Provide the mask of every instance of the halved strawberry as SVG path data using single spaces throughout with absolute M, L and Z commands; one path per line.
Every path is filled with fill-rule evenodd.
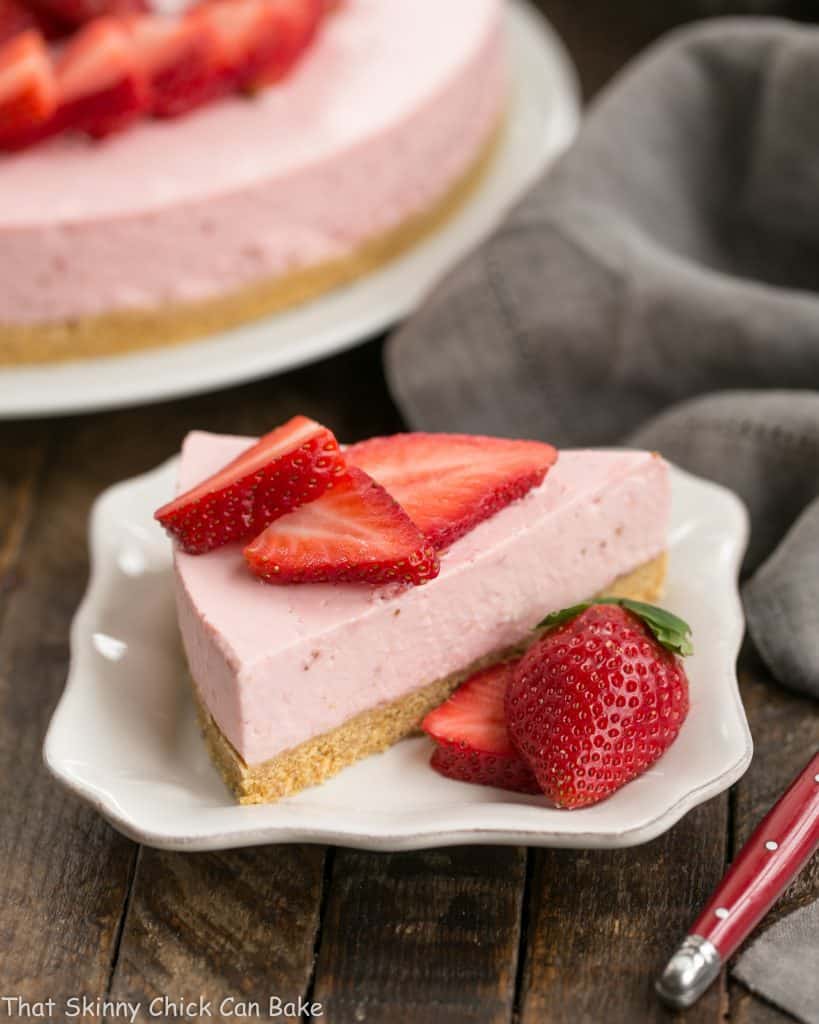
M 149 93 L 147 80 L 139 64 L 132 39 L 120 20 L 112 17 L 101 17 L 89 23 L 68 43 L 57 62 L 57 77 L 60 105 L 57 116 L 61 129 L 83 131 L 99 138 L 122 129 L 145 113 L 149 104 Z
M 57 104 L 57 90 L 52 66 L 41 32 L 29 30 L 13 38 L 0 49 L 0 148 L 20 148 L 40 139 L 49 130 Z
M 558 456 L 556 450 L 548 444 L 477 436 L 415 433 L 372 439 L 353 446 L 346 451 L 347 462 L 364 470 L 385 487 L 402 506 L 428 539 L 439 550 L 448 546 L 484 520 L 541 483 Z
M 223 91 L 219 62 L 219 44 L 213 29 L 205 20 L 193 17 L 172 18 L 157 16 L 138 16 L 124 20 L 125 25 L 132 35 L 139 63 L 149 83 L 151 112 L 157 117 L 173 117 L 178 116 L 207 102 Z
M 394 582 L 421 584 L 437 575 L 439 568 L 435 552 L 404 511 L 383 488 L 362 471 L 353 468 L 319 499 L 276 521 L 245 548 L 245 557 L 252 571 L 262 579 L 273 583 L 364 582 L 375 584 Z
M 335 437 L 327 428 L 303 416 L 298 416 L 263 437 L 254 445 L 211 477 L 159 509 L 154 516 L 188 553 L 200 554 L 232 542 L 246 540 L 256 535 L 277 518 L 323 495 L 344 473 L 344 462 Z
M 534 774 L 512 745 L 506 726 L 504 710 L 504 700 L 515 662 L 505 662 L 476 673 L 459 687 L 449 699 L 425 717 L 421 727 L 437 744 L 430 763 L 439 773 L 455 780 L 493 786 L 528 793 L 540 792 Z

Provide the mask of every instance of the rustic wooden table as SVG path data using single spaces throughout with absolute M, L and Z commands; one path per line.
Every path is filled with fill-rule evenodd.
M 0 996 L 62 1000 L 83 995 L 149 1002 L 154 996 L 219 1002 L 224 996 L 266 1004 L 270 995 L 319 1001 L 332 1024 L 352 1022 L 597 1022 L 633 1024 L 670 1018 L 653 997 L 651 981 L 742 841 L 819 742 L 816 708 L 775 686 L 751 652 L 743 658 L 743 694 L 757 746 L 753 766 L 734 790 L 695 810 L 665 836 L 641 848 L 615 852 L 538 851 L 508 848 L 453 848 L 391 856 L 310 846 L 269 847 L 224 853 L 183 855 L 140 848 L 111 829 L 89 807 L 61 791 L 41 767 L 41 741 L 66 675 L 69 623 L 87 580 L 86 519 L 96 493 L 114 482 L 149 469 L 173 452 L 190 426 L 253 435 L 299 411 L 329 423 L 348 441 L 401 428 L 401 419 L 385 390 L 378 340 L 322 364 L 228 392 L 146 408 L 62 420 L 0 424 Z M 575 54 L 587 96 L 670 21 L 669 5 L 541 0 Z M 687 1016 L 692 1021 L 771 1022 L 788 1018 L 724 978 Z M 819 895 L 819 863 L 815 863 L 789 890 L 776 913 Z M 17 1019 L 6 1004 L 0 1002 L 0 1019 Z

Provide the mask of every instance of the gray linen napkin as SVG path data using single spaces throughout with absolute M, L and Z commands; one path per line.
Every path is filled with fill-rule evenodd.
M 618 76 L 592 107 L 574 146 L 512 212 L 491 240 L 448 277 L 388 347 L 386 368 L 393 393 L 410 421 L 430 429 L 457 429 L 546 438 L 563 445 L 612 441 L 678 399 L 725 388 L 819 388 L 819 31 L 777 19 L 719 19 L 673 33 Z
M 628 436 L 628 443 L 660 449 L 673 461 L 736 489 L 749 506 L 753 525 L 743 593 L 750 634 L 780 682 L 819 697 L 819 393 L 819 371 L 819 31 L 771 19 L 729 19 L 674 32 L 619 76 L 593 106 L 573 147 L 513 211 L 489 241 L 450 275 L 388 344 L 385 362 L 390 387 L 409 424 L 416 429 L 477 432 L 548 439 L 561 445 L 606 444 Z M 739 961 L 736 974 L 757 991 L 812 1024 L 816 1024 L 816 948 L 818 900 L 769 930 Z M 785 962 L 795 969 L 789 981 L 782 971 Z
M 752 530 L 744 570 L 754 573 L 742 588 L 748 628 L 757 648 L 778 680 L 791 687 L 819 697 L 819 393 L 803 391 L 738 391 L 711 395 L 678 404 L 649 422 L 627 440 L 629 444 L 660 450 L 666 457 L 687 469 L 727 485 L 743 498 L 751 514 Z
M 740 957 L 733 971 L 734 975 L 751 989 L 807 1024 L 819 1024 L 819 973 L 815 970 L 819 948 L 819 914 L 815 903 L 796 910 L 772 926 L 756 939 Z

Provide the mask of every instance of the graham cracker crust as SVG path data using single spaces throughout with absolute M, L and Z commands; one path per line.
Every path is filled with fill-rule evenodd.
M 365 242 L 347 256 L 253 284 L 236 292 L 202 302 L 173 305 L 153 309 L 115 311 L 101 315 L 45 323 L 0 325 L 0 365 L 45 363 L 117 355 L 143 349 L 179 344 L 235 327 L 305 302 L 363 276 L 394 260 L 440 227 L 456 213 L 476 189 L 491 164 L 504 130 L 503 117 L 463 176 L 454 183 L 434 204 L 388 231 Z
M 194 686 L 200 722 L 210 755 L 239 802 L 243 804 L 270 803 L 326 780 L 360 759 L 385 750 L 403 738 L 417 731 L 424 716 L 444 701 L 463 681 L 480 668 L 519 653 L 535 639 L 534 635 L 517 647 L 493 653 L 450 676 L 435 681 L 393 702 L 365 711 L 332 730 L 259 764 L 247 765 L 221 731 L 199 698 L 198 688 Z M 607 596 L 628 597 L 635 600 L 654 601 L 661 595 L 667 569 L 667 555 L 663 554 L 614 581 L 604 592 Z

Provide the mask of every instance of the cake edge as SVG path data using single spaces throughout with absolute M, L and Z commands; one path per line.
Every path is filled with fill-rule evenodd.
M 28 324 L 0 324 L 0 367 L 57 363 L 117 355 L 179 345 L 199 340 L 302 304 L 366 276 L 397 259 L 440 229 L 460 211 L 482 182 L 494 160 L 506 130 L 507 119 L 504 111 L 465 171 L 434 202 L 383 233 L 366 240 L 346 256 L 256 282 L 237 291 L 195 303 L 174 304 L 142 310 L 119 310 L 95 316 Z
M 462 670 L 412 691 L 396 700 L 358 714 L 333 729 L 259 764 L 247 765 L 213 719 L 201 698 L 196 683 L 192 682 L 200 724 L 210 757 L 240 804 L 271 803 L 327 780 L 346 767 L 368 756 L 382 752 L 418 729 L 424 716 L 444 701 L 463 681 L 482 668 L 520 653 L 529 643 L 522 643 L 515 647 L 490 653 Z M 662 592 L 667 570 L 667 551 L 630 572 L 619 577 L 601 593 L 649 602 L 658 599 Z

